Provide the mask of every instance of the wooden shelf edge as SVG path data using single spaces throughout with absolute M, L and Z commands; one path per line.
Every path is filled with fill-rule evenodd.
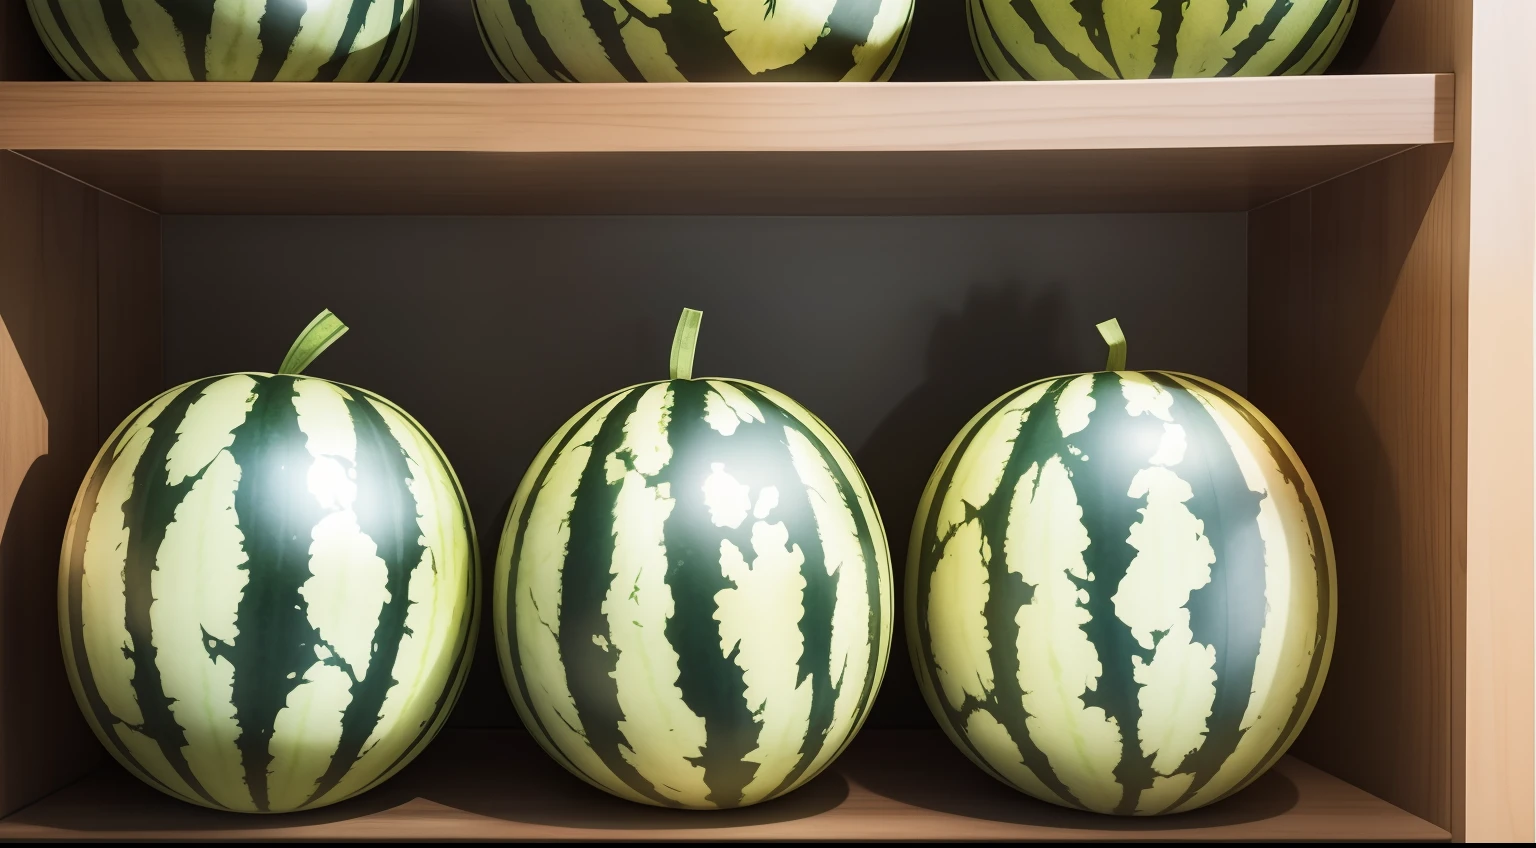
M 548 759 L 524 733 L 513 731 L 458 731 L 444 734 L 414 765 L 376 791 L 332 807 L 284 816 L 254 816 L 215 812 L 169 799 L 111 766 L 1 821 L 0 840 L 107 839 L 201 840 L 300 839 L 709 840 L 741 839 L 888 840 L 1349 840 L 1446 841 L 1449 833 L 1296 759 L 1288 757 L 1246 791 L 1209 808 L 1169 817 L 1127 819 L 1080 813 L 1037 802 L 1000 785 L 971 765 L 936 731 L 866 731 L 834 766 L 813 782 L 782 799 L 747 809 L 707 813 L 660 810 L 613 799 L 577 781 Z
M 0 148 L 35 150 L 470 152 L 477 153 L 850 152 L 1130 150 L 1433 144 L 1453 140 L 1455 78 L 1448 73 L 1086 82 L 963 82 L 838 84 L 424 84 L 0 83 Z

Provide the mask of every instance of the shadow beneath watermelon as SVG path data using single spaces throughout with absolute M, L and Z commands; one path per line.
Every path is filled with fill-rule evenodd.
M 968 818 L 1073 830 L 1145 832 L 1164 830 L 1184 830 L 1233 825 L 1274 819 L 1296 807 L 1302 795 L 1291 778 L 1272 770 L 1242 792 L 1217 804 L 1187 813 L 1157 817 L 1117 817 L 1074 810 L 1039 801 L 998 782 L 966 759 L 944 736 L 936 732 L 901 732 L 901 744 L 888 744 L 894 734 L 881 734 L 883 745 L 856 745 L 836 767 L 858 789 L 910 806 Z

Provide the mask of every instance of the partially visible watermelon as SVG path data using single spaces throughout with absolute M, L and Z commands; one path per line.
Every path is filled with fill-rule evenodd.
M 483 41 L 504 77 L 519 82 L 607 82 L 884 81 L 894 72 L 910 27 L 914 0 L 572 0 L 473 0 Z
M 975 50 L 988 76 L 1000 80 L 1118 79 L 1315 74 L 1324 72 L 1339 52 L 1356 14 L 1360 0 L 966 0 Z
M 416 38 L 419 0 L 180 0 L 176 2 L 105 0 L 27 0 L 36 27 L 51 55 L 72 79 L 100 81 L 328 81 L 361 82 L 398 80 L 404 70 Z

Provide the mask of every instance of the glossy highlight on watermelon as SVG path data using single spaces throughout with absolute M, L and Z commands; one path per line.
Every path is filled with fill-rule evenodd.
M 197 380 L 166 391 L 129 416 L 108 439 L 79 489 L 61 554 L 58 594 L 62 645 L 68 676 L 86 719 L 109 752 L 135 776 L 176 798 L 211 808 L 247 812 L 281 812 L 328 805 L 373 788 L 411 761 L 436 735 L 458 696 L 472 655 L 479 576 L 474 534 L 459 483 L 433 439 L 403 410 L 371 392 L 298 374 L 346 328 L 327 311 L 301 337 L 277 374 L 237 373 Z
M 889 79 L 899 61 L 910 27 L 914 0 L 473 0 L 483 41 L 504 78 L 519 82 L 610 82 L 883 81 Z
M 1313 484 L 1291 447 L 1267 419 L 1237 394 L 1198 377 L 1162 371 L 1126 371 L 1118 323 L 1101 325 L 1114 346 L 1107 371 L 1038 381 L 1006 394 L 977 415 L 954 440 L 930 479 L 914 524 L 905 597 L 906 625 L 915 671 L 930 708 L 954 743 L 988 774 L 1038 799 L 1101 813 L 1152 815 L 1196 809 L 1242 789 L 1276 762 L 1301 731 L 1324 683 L 1332 650 L 1336 615 L 1336 577 L 1328 527 Z
M 34 23 L 49 53 L 72 79 L 91 81 L 316 81 L 365 82 L 398 80 L 406 67 L 417 35 L 419 0 L 27 0 Z
M 1323 74 L 1346 40 L 1360 0 L 965 0 L 974 47 L 988 77 L 998 80 L 1080 80 Z
M 508 515 L 495 569 L 494 620 L 502 672 L 522 720 L 547 752 L 578 777 L 621 798 L 658 806 L 705 809 L 745 806 L 785 794 L 815 777 L 847 746 L 865 718 L 885 670 L 892 630 L 892 588 L 885 534 L 871 495 L 847 451 L 818 418 L 773 389 L 740 380 L 690 378 L 698 313 L 689 309 L 680 323 L 671 380 L 634 386 L 600 399 L 568 421 L 543 447 L 524 478 Z

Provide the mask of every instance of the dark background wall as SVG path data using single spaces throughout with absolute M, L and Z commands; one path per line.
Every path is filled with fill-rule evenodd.
M 295 335 L 321 308 L 332 308 L 353 330 L 309 369 L 312 374 L 377 390 L 412 412 L 439 440 L 467 488 L 489 576 L 505 509 L 529 461 L 554 429 L 592 399 L 626 385 L 665 378 L 671 335 L 681 306 L 705 311 L 696 374 L 748 378 L 782 390 L 819 414 L 849 445 L 874 491 L 892 541 L 898 588 L 913 510 L 931 468 L 956 431 L 989 399 L 1033 379 L 1100 368 L 1106 352 L 1093 324 L 1117 315 L 1129 334 L 1130 366 L 1198 372 L 1242 392 L 1247 388 L 1246 215 L 1239 213 L 921 218 L 736 218 L 170 217 L 163 222 L 166 385 L 214 373 L 275 369 Z M 500 681 L 487 624 L 471 679 L 452 722 L 462 727 L 517 724 Z M 899 627 L 889 672 L 871 721 L 874 726 L 918 726 L 932 723 L 915 689 Z

